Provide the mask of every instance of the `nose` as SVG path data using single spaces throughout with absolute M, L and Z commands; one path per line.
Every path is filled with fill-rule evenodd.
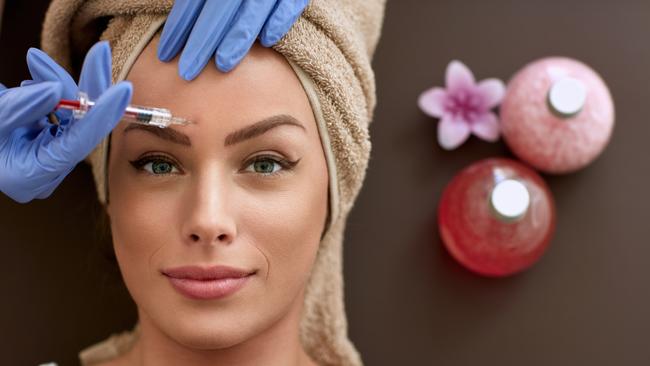
M 182 234 L 185 242 L 189 244 L 200 243 L 210 245 L 221 243 L 228 244 L 232 242 L 236 235 L 236 225 L 234 217 L 235 212 L 228 193 L 229 188 L 223 179 L 219 179 L 215 173 L 211 173 L 211 176 L 205 174 L 195 180 L 187 187 L 185 207 L 185 214 L 183 220 Z

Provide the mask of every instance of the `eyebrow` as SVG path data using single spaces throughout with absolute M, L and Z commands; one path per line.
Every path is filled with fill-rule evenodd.
M 259 136 L 276 127 L 283 125 L 291 125 L 299 127 L 306 131 L 305 127 L 293 116 L 286 114 L 280 114 L 269 117 L 231 133 L 224 139 L 224 147 L 228 147 L 236 144 Z M 170 128 L 164 128 L 136 123 L 131 123 L 123 130 L 123 135 L 132 130 L 141 130 L 149 132 L 162 139 L 188 147 L 192 146 L 190 138 L 186 134 Z

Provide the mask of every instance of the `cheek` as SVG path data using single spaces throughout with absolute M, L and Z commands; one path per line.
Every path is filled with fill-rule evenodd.
M 316 175 L 312 174 L 305 174 L 298 183 L 291 185 L 291 189 L 281 192 L 274 192 L 267 198 L 256 196 L 249 199 L 241 218 L 242 235 L 251 235 L 246 241 L 255 244 L 268 261 L 268 270 L 267 277 L 269 286 L 277 285 L 287 292 L 282 291 L 284 296 L 296 291 L 306 280 L 310 274 L 320 242 L 320 238 L 327 213 L 327 180 L 326 167 L 322 167 L 325 171 L 325 176 L 318 177 L 319 171 L 315 170 Z
M 127 176 L 128 172 L 124 172 L 114 168 L 109 175 L 110 198 L 109 211 L 111 219 L 111 228 L 116 256 L 124 278 L 125 282 L 132 292 L 138 293 L 138 287 L 142 287 L 149 278 L 156 275 L 158 270 L 150 260 L 169 240 L 172 234 L 173 227 L 170 223 L 175 222 L 174 213 L 179 211 L 173 208 L 174 200 L 167 196 L 161 198 L 159 193 L 148 192 Z

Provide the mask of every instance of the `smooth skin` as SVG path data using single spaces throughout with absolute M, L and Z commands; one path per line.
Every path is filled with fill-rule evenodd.
M 238 67 L 230 73 L 223 73 L 215 68 L 207 68 L 192 82 L 185 81 L 177 74 L 178 58 L 167 64 L 156 58 L 156 37 L 140 55 L 128 76 L 134 87 L 133 103 L 170 108 L 174 115 L 192 119 L 196 124 L 170 127 L 188 136 L 191 147 L 167 141 L 148 131 L 136 129 L 123 133 L 129 123 L 123 121 L 113 130 L 109 160 L 109 201 L 107 206 L 116 255 L 124 281 L 137 306 L 142 334 L 129 353 L 102 365 L 177 365 L 292 366 L 315 365 L 299 342 L 299 327 L 305 290 L 316 256 L 328 210 L 328 175 L 325 157 L 311 106 L 299 80 L 283 56 L 256 43 Z M 160 271 L 165 268 L 187 265 L 215 265 L 226 265 L 256 271 L 244 287 L 232 295 L 216 300 L 192 300 L 178 293 Z M 303 127 L 280 125 L 255 138 L 225 147 L 224 140 L 228 134 L 265 118 L 279 114 L 292 115 Z M 299 162 L 290 170 L 271 160 L 254 161 L 259 155 Z M 136 169 L 131 162 L 152 155 L 162 155 Z

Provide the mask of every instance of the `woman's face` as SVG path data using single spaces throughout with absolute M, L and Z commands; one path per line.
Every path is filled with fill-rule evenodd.
M 193 82 L 186 82 L 177 75 L 177 61 L 162 64 L 156 57 L 156 37 L 136 60 L 128 76 L 134 87 L 133 104 L 169 108 L 174 115 L 191 119 L 195 124 L 164 129 L 121 122 L 112 132 L 109 162 L 109 213 L 115 251 L 124 281 L 138 308 L 139 314 L 169 337 L 186 346 L 203 349 L 215 349 L 234 345 L 259 334 L 302 306 L 305 287 L 315 259 L 328 209 L 328 172 L 312 109 L 297 77 L 282 55 L 256 44 L 237 68 L 225 75 L 210 64 Z M 162 272 L 168 268 L 191 266 L 226 265 L 252 273 L 237 292 L 215 299 L 198 299 L 182 294 Z M 245 128 L 261 121 L 264 125 L 251 137 Z

